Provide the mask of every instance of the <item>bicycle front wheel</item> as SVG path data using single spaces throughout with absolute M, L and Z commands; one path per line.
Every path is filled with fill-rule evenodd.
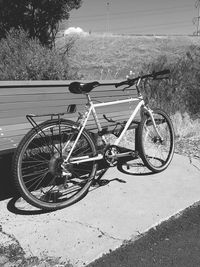
M 139 125 L 138 134 L 138 147 L 139 153 L 146 167 L 148 167 L 153 173 L 160 172 L 167 168 L 171 161 L 173 156 L 174 150 L 174 131 L 172 123 L 169 117 L 164 111 L 159 109 L 153 110 L 153 115 L 155 122 L 156 127 L 160 135 L 157 134 L 155 128 L 151 119 L 150 115 L 146 114 L 143 116 L 141 121 Z
M 41 124 L 35 129 L 30 130 L 24 137 L 17 148 L 13 161 L 13 166 L 15 181 L 15 183 L 22 197 L 30 204 L 41 209 L 54 210 L 62 208 L 70 205 L 81 199 L 87 192 L 96 173 L 97 165 L 95 161 L 86 162 L 82 162 L 78 164 L 68 164 L 66 168 L 63 170 L 62 165 L 72 147 L 79 132 L 77 124 L 71 121 L 65 120 L 53 120 L 47 121 Z M 96 155 L 96 149 L 94 143 L 89 134 L 85 129 L 81 135 L 72 153 L 71 157 L 92 157 Z

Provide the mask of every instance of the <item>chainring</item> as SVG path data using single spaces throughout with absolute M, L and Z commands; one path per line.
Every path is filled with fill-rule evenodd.
M 115 145 L 110 145 L 107 147 L 106 148 L 104 152 L 104 159 L 107 164 L 111 167 L 113 167 L 117 165 L 118 161 L 117 154 L 121 153 L 120 152 L 119 147 Z

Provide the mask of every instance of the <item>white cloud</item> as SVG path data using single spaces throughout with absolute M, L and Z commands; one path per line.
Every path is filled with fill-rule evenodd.
M 80 27 L 70 27 L 64 31 L 64 35 L 73 34 L 78 34 L 87 35 L 88 33 L 83 31 Z

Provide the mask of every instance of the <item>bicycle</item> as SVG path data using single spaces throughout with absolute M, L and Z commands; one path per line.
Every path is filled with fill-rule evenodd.
M 66 207 L 76 202 L 85 196 L 95 178 L 98 166 L 98 161 L 103 160 L 109 166 L 116 166 L 119 160 L 125 157 L 135 158 L 140 157 L 144 163 L 145 166 L 153 172 L 160 172 L 167 168 L 172 159 L 174 151 L 174 131 L 172 123 L 169 117 L 163 110 L 150 108 L 142 95 L 140 88 L 141 81 L 150 79 L 167 78 L 162 76 L 169 74 L 169 70 L 163 70 L 123 81 L 119 83 L 113 83 L 114 87 L 125 86 L 124 90 L 135 85 L 137 92 L 137 98 L 130 97 L 126 99 L 113 101 L 102 103 L 93 103 L 89 94 L 93 89 L 103 84 L 96 81 L 88 83 L 72 82 L 69 86 L 69 92 L 76 94 L 84 94 L 87 100 L 86 109 L 86 113 L 75 122 L 61 118 L 64 113 L 37 115 L 30 114 L 26 116 L 33 127 L 22 139 L 18 146 L 14 155 L 13 164 L 15 183 L 22 197 L 29 203 L 37 208 L 49 210 L 54 210 Z M 128 120 L 121 125 L 121 130 L 116 135 L 117 138 L 114 144 L 109 144 L 106 138 L 107 131 L 101 127 L 95 108 L 129 102 L 139 101 Z M 135 117 L 138 112 L 140 112 L 141 120 L 138 125 L 137 144 L 137 151 L 129 149 L 125 150 L 118 144 L 126 132 L 130 129 Z M 99 153 L 97 148 L 91 135 L 85 128 L 89 118 L 92 113 L 100 137 L 104 147 L 103 151 Z M 43 116 L 51 116 L 51 119 L 45 121 L 39 124 L 36 123 L 35 118 Z M 67 114 L 75 112 L 76 105 L 69 105 Z M 111 121 L 113 120 L 108 118 L 104 115 L 105 120 Z

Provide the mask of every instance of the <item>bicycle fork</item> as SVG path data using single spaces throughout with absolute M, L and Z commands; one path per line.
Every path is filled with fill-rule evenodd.
M 142 109 L 143 114 L 145 112 L 147 112 L 148 113 L 150 117 L 153 124 L 154 129 L 159 138 L 160 138 L 161 142 L 165 141 L 164 140 L 158 129 L 157 124 L 156 126 L 155 120 L 153 116 L 153 110 L 152 110 L 148 107 L 147 106 L 143 106 Z

